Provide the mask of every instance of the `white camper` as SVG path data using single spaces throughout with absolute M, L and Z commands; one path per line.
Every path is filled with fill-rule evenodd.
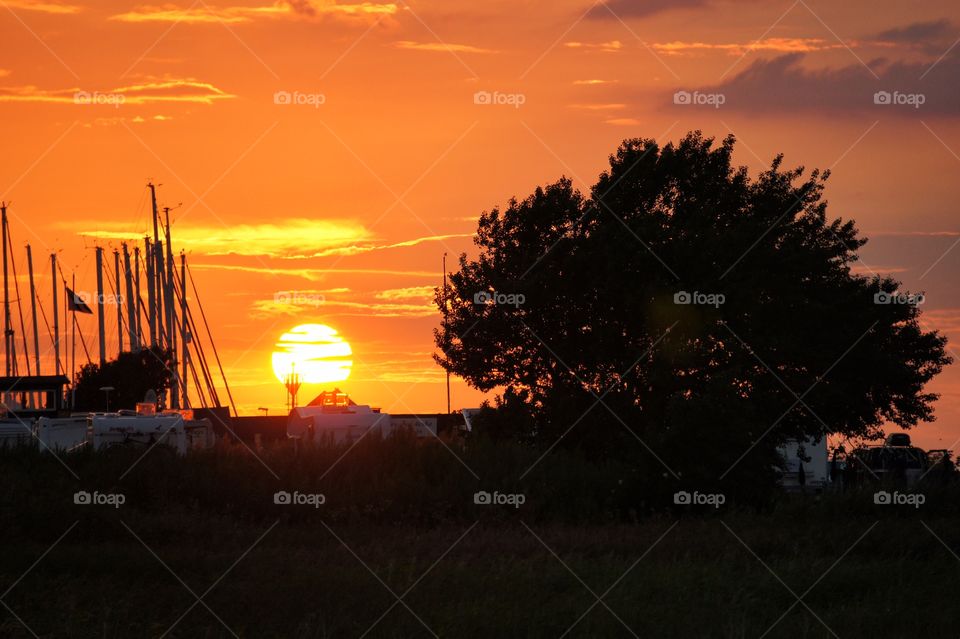
M 99 451 L 116 446 L 143 446 L 148 447 L 158 443 L 170 446 L 181 455 L 186 454 L 188 444 L 183 416 L 179 414 L 164 414 L 152 416 L 132 415 L 113 413 L 97 413 L 89 415 L 87 436 L 94 450 Z
M 41 451 L 51 450 L 57 452 L 69 452 L 83 447 L 87 442 L 88 419 L 87 414 L 63 418 L 42 417 L 38 419 L 34 429 Z

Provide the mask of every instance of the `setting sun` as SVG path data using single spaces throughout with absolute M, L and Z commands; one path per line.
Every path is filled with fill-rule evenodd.
M 302 324 L 282 334 L 272 355 L 273 372 L 279 381 L 284 382 L 291 371 L 299 374 L 303 382 L 319 384 L 346 380 L 349 376 L 352 365 L 352 350 L 348 342 L 331 327 L 320 324 Z

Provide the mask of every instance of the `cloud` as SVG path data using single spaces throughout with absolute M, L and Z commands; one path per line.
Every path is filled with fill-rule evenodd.
M 622 43 L 618 40 L 613 40 L 613 41 L 594 43 L 588 43 L 577 41 L 573 41 L 565 42 L 563 46 L 567 48 L 591 51 L 612 52 L 616 52 L 622 49 L 623 47 Z
M 322 220 L 298 218 L 290 218 L 271 223 L 253 224 L 235 224 L 227 226 L 178 225 L 173 223 L 178 245 L 186 249 L 209 255 L 234 255 L 284 257 L 300 255 L 307 246 L 312 252 L 346 246 L 365 241 L 372 241 L 374 235 L 359 222 L 350 220 Z M 109 222 L 70 222 L 61 226 L 77 231 L 80 236 L 110 240 L 141 240 L 145 229 L 133 229 L 123 223 Z
M 960 93 L 956 90 L 960 82 L 960 54 L 947 55 L 937 62 L 892 62 L 882 59 L 869 61 L 869 67 L 878 75 L 877 79 L 862 65 L 856 62 L 845 66 L 814 69 L 802 65 L 806 54 L 792 53 L 769 59 L 757 60 L 739 74 L 717 85 L 698 89 L 702 93 L 718 93 L 726 96 L 722 109 L 759 113 L 774 113 L 808 111 L 839 114 L 869 111 L 877 116 L 898 114 L 960 116 Z M 922 104 L 911 103 L 908 96 L 922 96 Z M 691 108 L 688 104 L 672 108 Z M 887 93 L 878 97 L 878 92 Z
M 893 28 L 876 34 L 873 39 L 884 42 L 916 44 L 921 43 L 927 43 L 931 41 L 939 41 L 956 36 L 956 28 L 946 19 L 940 19 L 931 21 L 912 23 L 906 26 Z
M 90 90 L 77 87 L 65 89 L 41 89 L 33 85 L 0 87 L 0 102 L 25 102 L 63 104 L 72 104 L 82 106 L 91 106 L 118 107 L 126 105 L 140 105 L 164 102 L 177 102 L 211 104 L 216 101 L 236 98 L 236 96 L 228 93 L 209 83 L 190 78 L 180 79 L 171 79 L 151 79 L 139 84 L 122 86 L 104 90 Z
M 576 86 L 588 86 L 603 85 L 616 83 L 619 81 L 615 80 L 591 79 L 584 80 L 575 80 L 572 84 Z
M 41 0 L 5 0 L 1 3 L 8 9 L 18 9 L 59 15 L 80 13 L 82 7 Z
M 627 18 L 644 17 L 671 10 L 696 8 L 705 7 L 710 4 L 709 0 L 608 0 L 591 8 L 588 14 L 588 18 L 614 20 Z
M 478 47 L 470 45 L 435 42 L 423 43 L 412 41 L 399 41 L 394 43 L 394 47 L 399 49 L 431 52 L 474 53 L 482 54 L 497 53 L 497 51 Z
M 411 318 L 438 315 L 438 310 L 431 301 L 420 304 L 357 300 L 327 299 L 320 303 L 299 303 L 283 297 L 274 296 L 273 298 L 255 300 L 251 307 L 251 316 L 260 319 L 277 315 L 293 316 L 305 313 L 317 313 L 322 306 L 324 316 L 329 317 L 339 315 L 367 317 L 407 317 Z
M 375 297 L 379 299 L 392 300 L 415 299 L 422 299 L 432 301 L 434 296 L 435 286 L 419 286 L 417 287 L 411 287 L 391 289 L 384 290 L 376 293 Z
M 638 126 L 643 123 L 638 119 L 632 118 L 612 118 L 605 120 L 606 125 L 607 124 L 618 126 Z
M 277 0 L 273 5 L 216 7 L 203 3 L 185 8 L 174 5 L 154 6 L 142 6 L 128 12 L 110 16 L 111 20 L 133 23 L 152 22 L 166 22 L 192 24 L 208 24 L 212 23 L 233 24 L 251 22 L 258 19 L 288 19 L 309 18 L 314 19 L 326 16 L 353 17 L 379 17 L 396 14 L 398 8 L 395 3 L 384 3 L 366 2 L 347 4 L 340 4 L 334 0 Z
M 650 46 L 659 53 L 670 55 L 682 55 L 710 51 L 720 51 L 733 56 L 741 56 L 747 53 L 769 51 L 781 53 L 802 52 L 811 52 L 847 48 L 843 43 L 827 41 L 819 38 L 767 38 L 762 40 L 745 43 L 712 43 L 676 41 L 665 43 L 655 43 Z M 857 43 L 848 43 L 847 46 L 857 46 Z
M 473 237 L 468 233 L 427 236 L 387 243 L 378 241 L 373 232 L 355 220 L 289 218 L 270 223 L 203 226 L 174 224 L 178 244 L 189 250 L 213 256 L 229 255 L 269 257 L 287 259 L 304 259 L 337 256 L 350 256 L 377 251 L 411 247 L 428 242 L 441 242 L 446 239 Z M 74 231 L 82 236 L 105 240 L 138 241 L 142 239 L 147 228 L 133 228 L 121 222 L 79 221 L 61 223 L 60 228 Z
M 271 267 L 205 263 L 195 263 L 191 263 L 191 268 L 199 270 L 218 270 L 267 276 L 272 277 L 298 277 L 310 281 L 319 281 L 330 275 L 362 275 L 380 278 L 385 277 L 436 277 L 436 272 L 386 269 L 336 268 Z
M 297 255 L 289 257 L 325 257 L 333 255 L 355 255 L 372 251 L 411 247 L 427 242 L 437 241 L 441 242 L 447 239 L 465 238 L 474 236 L 470 233 L 461 233 L 459 234 L 451 234 L 428 236 L 411 239 L 393 243 L 385 244 L 354 245 L 325 249 L 305 255 Z
M 625 108 L 627 104 L 621 103 L 604 103 L 602 104 L 573 104 L 568 106 L 571 108 L 581 110 L 599 111 L 608 110 L 617 110 Z

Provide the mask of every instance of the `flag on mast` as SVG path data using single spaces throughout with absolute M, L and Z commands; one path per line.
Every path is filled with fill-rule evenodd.
M 73 312 L 77 312 L 89 314 L 94 313 L 78 294 L 68 287 L 65 287 L 67 298 L 68 309 Z

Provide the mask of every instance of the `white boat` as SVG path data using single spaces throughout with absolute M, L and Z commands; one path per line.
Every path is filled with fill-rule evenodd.
M 325 439 L 337 443 L 351 443 L 368 434 L 388 435 L 391 431 L 390 415 L 368 405 L 357 405 L 345 394 L 337 390 L 322 393 L 308 405 L 292 409 L 288 417 L 287 431 L 288 437 L 307 443 L 318 442 Z

